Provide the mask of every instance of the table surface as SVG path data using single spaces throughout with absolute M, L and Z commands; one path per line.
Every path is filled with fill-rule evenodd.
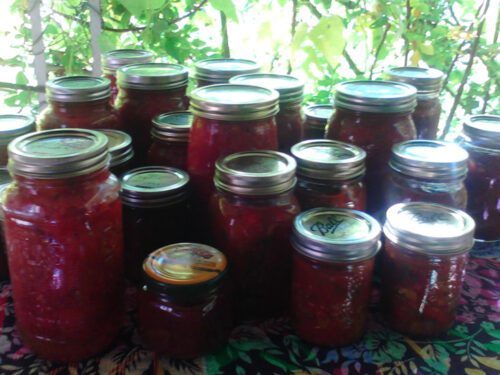
M 414 340 L 383 327 L 376 304 L 370 307 L 372 312 L 367 332 L 362 341 L 354 345 L 340 348 L 316 347 L 303 342 L 292 332 L 288 318 L 273 319 L 260 323 L 239 326 L 233 330 L 229 344 L 218 353 L 191 361 L 172 360 L 158 357 L 141 346 L 134 324 L 132 314 L 128 314 L 127 322 L 115 346 L 101 357 L 69 365 L 59 365 L 39 359 L 23 346 L 15 328 L 15 319 L 9 283 L 0 283 L 0 320 L 2 327 L 0 338 L 0 374 L 11 375 L 29 374 L 74 375 L 107 374 L 111 375 L 148 374 L 265 374 L 392 374 L 396 375 L 417 374 L 457 374 L 476 375 L 500 373 L 500 241 L 493 245 L 477 244 L 473 251 L 468 265 L 456 324 L 446 335 L 434 340 Z

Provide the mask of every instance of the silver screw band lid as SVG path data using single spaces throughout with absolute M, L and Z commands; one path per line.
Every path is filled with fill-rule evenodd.
M 500 151 L 500 115 L 483 114 L 485 115 L 471 115 L 466 118 L 463 127 L 463 132 L 473 143 L 478 145 L 478 146 Z
M 408 67 L 398 67 L 389 69 L 385 74 L 385 78 L 390 81 L 402 82 L 414 86 L 417 90 L 417 95 L 418 99 L 424 99 L 432 97 L 437 97 L 441 89 L 444 78 L 444 73 L 436 69 L 430 68 Z
M 5 145 L 18 136 L 26 134 L 35 131 L 35 121 L 34 117 L 26 115 L 14 114 L 0 114 L 0 144 Z
M 88 102 L 107 99 L 111 96 L 111 89 L 110 82 L 107 78 L 101 77 L 79 76 L 64 76 L 48 81 L 46 87 L 47 98 L 52 101 L 72 103 L 83 102 Z
M 135 64 L 123 66 L 117 70 L 117 83 L 120 88 L 127 88 L 141 90 L 165 90 L 178 88 L 187 86 L 188 80 L 188 71 L 184 66 L 176 64 L 158 63 L 144 63 L 142 64 Z
M 132 64 L 143 63 L 148 63 L 153 61 L 154 56 L 152 52 L 150 51 L 138 49 L 118 49 L 116 50 L 108 51 L 102 55 L 102 61 L 103 69 L 108 72 L 113 73 L 118 69 L 123 66 Z
M 110 167 L 114 167 L 122 164 L 128 161 L 133 158 L 134 152 L 132 146 L 132 138 L 126 133 L 118 130 L 106 129 L 99 130 L 106 135 L 108 139 L 108 149 L 110 156 Z
M 158 115 L 153 119 L 151 133 L 152 137 L 161 140 L 175 142 L 189 142 L 189 136 L 193 118 L 192 112 L 186 111 L 178 111 L 176 112 L 171 112 Z
M 194 70 L 194 79 L 211 82 L 215 84 L 222 83 L 228 83 L 230 78 L 238 75 L 250 73 L 255 73 L 259 71 L 260 67 L 255 61 L 246 59 L 222 58 L 218 58 L 214 59 L 206 59 L 195 63 Z

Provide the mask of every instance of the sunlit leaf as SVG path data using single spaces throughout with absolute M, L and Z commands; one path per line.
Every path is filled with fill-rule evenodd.
M 332 68 L 339 64 L 339 58 L 342 54 L 345 45 L 345 41 L 343 35 L 344 26 L 341 17 L 333 15 L 333 16 L 322 17 L 318 24 L 314 27 L 308 35 L 315 46 L 323 55 L 326 59 L 328 63 Z
M 238 18 L 236 8 L 232 0 L 209 0 L 210 3 L 215 9 L 220 11 L 224 13 L 228 19 L 234 21 L 234 22 L 238 22 Z

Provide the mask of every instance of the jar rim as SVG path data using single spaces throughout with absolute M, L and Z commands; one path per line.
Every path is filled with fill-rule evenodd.
M 146 50 L 142 49 L 116 49 L 103 53 L 102 57 L 102 61 L 103 69 L 113 72 L 125 65 L 137 63 L 148 63 L 153 61 L 154 55 L 151 51 Z
M 175 111 L 161 114 L 153 118 L 151 132 L 152 137 L 160 140 L 176 142 L 188 142 L 193 118 L 193 114 L 189 111 Z
M 149 62 L 151 63 L 142 63 L 126 65 L 121 67 L 117 70 L 117 83 L 119 87 L 127 89 L 148 90 L 165 90 L 179 88 L 187 86 L 188 80 L 188 72 L 187 68 L 179 64 L 161 63 Z
M 232 77 L 228 82 L 232 84 L 238 84 L 253 85 L 275 90 L 279 93 L 279 104 L 282 105 L 301 103 L 303 99 L 304 83 L 300 80 L 292 75 L 288 75 L 272 73 L 251 73 L 247 74 L 242 74 Z
M 463 126 L 463 133 L 470 138 L 473 142 L 475 141 L 485 148 L 489 148 L 495 150 L 500 150 L 500 115 L 484 114 L 478 115 L 470 115 L 466 117 Z
M 249 59 L 227 58 L 209 58 L 211 59 L 206 59 L 196 62 L 194 66 L 194 79 L 201 80 L 217 83 L 228 83 L 229 79 L 234 76 L 247 73 L 255 73 L 260 71 L 260 65 L 256 62 Z
M 35 121 L 34 117 L 30 115 L 16 114 L 0 114 L 0 144 L 7 143 L 13 139 L 21 135 L 31 132 L 35 130 Z
M 329 120 L 333 114 L 334 110 L 333 103 L 331 104 L 316 104 L 305 107 L 304 113 L 307 119 L 312 119 L 320 121 L 326 125 Z
M 110 167 L 114 167 L 122 164 L 128 161 L 133 158 L 134 154 L 132 143 L 132 138 L 125 132 L 113 129 L 101 129 L 100 131 L 105 134 L 108 138 L 108 151 L 110 155 Z
M 432 68 L 412 67 L 394 67 L 387 70 L 384 75 L 390 81 L 402 82 L 414 86 L 417 90 L 417 97 L 423 97 L 420 95 L 427 95 L 439 93 L 441 89 L 444 79 L 444 73 L 437 69 Z

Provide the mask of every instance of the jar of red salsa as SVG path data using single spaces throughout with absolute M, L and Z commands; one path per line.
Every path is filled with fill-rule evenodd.
M 5 240 L 4 225 L 4 218 L 3 211 L 0 206 L 0 280 L 5 280 L 9 278 L 8 264 L 7 260 Z M 4 169 L 0 169 L 0 204 L 2 204 L 4 199 L 5 191 L 12 181 L 8 172 Z
M 384 228 L 385 241 L 382 256 L 382 297 L 381 304 L 385 319 L 392 328 L 402 333 L 416 337 L 435 337 L 445 332 L 454 324 L 456 308 L 459 303 L 463 279 L 469 251 L 473 245 L 474 220 L 464 212 L 446 206 L 430 203 L 412 202 L 396 204 L 387 211 L 387 218 Z
M 17 137 L 31 132 L 35 131 L 35 121 L 32 116 L 16 114 L 2 114 L 0 117 L 0 168 L 6 166 L 8 162 L 8 156 L 7 147 L 10 142 Z
M 302 140 L 303 136 L 303 119 L 301 107 L 303 98 L 304 84 L 294 76 L 269 73 L 254 73 L 252 74 L 246 74 L 237 76 L 230 79 L 230 83 L 239 84 L 249 84 L 276 90 L 279 94 L 279 111 L 276 115 L 276 120 L 278 132 L 278 141 L 279 151 L 289 153 L 292 146 Z
M 305 113 L 304 130 L 304 140 L 315 139 L 323 139 L 325 136 L 325 130 L 328 123 L 334 112 L 333 105 L 312 105 L 307 107 L 304 112 Z
M 148 153 L 148 160 L 150 164 L 168 166 L 183 169 L 187 169 L 187 158 L 189 137 L 193 116 L 190 111 L 181 111 L 162 114 L 153 119 L 151 134 L 153 140 Z
M 109 159 L 106 136 L 99 132 L 81 129 L 59 129 L 24 135 L 9 143 L 10 170 L 14 181 L 7 190 L 3 205 L 8 258 L 16 318 L 16 327 L 25 345 L 42 358 L 57 361 L 78 361 L 98 354 L 110 345 L 119 332 L 123 315 L 123 249 L 122 216 L 118 181 L 107 169 Z
M 465 182 L 468 192 L 468 198 L 467 212 L 476 220 L 476 238 L 487 241 L 500 240 L 500 116 L 492 115 L 475 115 L 467 118 L 463 127 L 463 134 L 461 138 L 461 145 L 469 152 L 469 171 Z
M 48 82 L 46 89 L 48 103 L 48 107 L 42 111 L 37 121 L 38 130 L 45 130 L 63 128 L 108 129 L 116 129 L 121 130 L 123 126 L 118 114 L 110 103 L 111 89 L 109 80 L 105 78 L 82 76 L 68 76 L 56 78 Z
M 228 83 L 231 78 L 238 75 L 258 72 L 261 68 L 254 60 L 227 58 L 215 58 L 213 59 L 208 59 L 197 62 L 194 67 L 194 77 L 197 82 L 197 86 L 201 87 L 215 84 Z
M 188 218 L 188 189 L 189 175 L 179 169 L 157 166 L 132 169 L 121 178 L 121 195 L 123 207 L 124 244 L 125 252 L 125 269 L 127 277 L 136 282 L 140 281 L 142 263 L 151 251 L 166 245 L 187 240 Z
M 381 228 L 377 221 L 368 215 L 359 211 L 342 209 L 317 208 L 302 213 L 295 219 L 293 236 L 291 241 L 294 248 L 292 286 L 292 320 L 295 331 L 303 339 L 315 345 L 344 346 L 358 341 L 364 333 L 370 299 L 375 256 L 381 245 L 380 240 Z
M 219 251 L 206 245 L 191 243 L 178 243 L 158 249 L 150 254 L 143 264 L 144 285 L 139 295 L 138 318 L 139 331 L 142 341 L 148 349 L 175 359 L 191 359 L 215 352 L 223 347 L 227 341 L 232 327 L 232 313 L 231 298 L 226 280 L 227 266 L 226 257 Z
M 383 182 L 389 172 L 388 162 L 391 156 L 392 145 L 403 141 L 415 139 L 416 135 L 414 123 L 411 114 L 416 104 L 416 89 L 408 84 L 384 81 L 353 81 L 336 84 L 335 107 L 335 112 L 330 121 L 326 133 L 326 138 L 337 140 L 356 145 L 367 151 L 366 164 L 367 169 L 365 179 L 367 187 L 367 207 L 369 212 L 377 216 L 382 215 L 383 205 Z
M 386 73 L 386 78 L 391 81 L 403 82 L 414 86 L 417 90 L 417 105 L 412 115 L 413 120 L 415 124 L 418 139 L 436 139 L 440 117 L 441 109 L 441 105 L 439 99 L 439 94 L 441 90 L 444 77 L 443 72 L 432 68 L 406 67 L 388 69 Z
M 361 210 L 366 210 L 366 191 L 363 181 L 365 170 L 365 163 L 366 152 L 361 148 L 341 142 L 329 140 L 310 140 L 299 143 L 292 147 L 291 152 L 297 162 L 297 173 L 298 181 L 295 189 L 295 193 L 303 210 L 319 207 L 346 208 Z
M 289 242 L 294 218 L 300 211 L 299 204 L 293 194 L 296 164 L 293 158 L 284 154 L 272 151 L 257 151 L 236 153 L 220 159 L 217 163 L 214 181 L 217 190 L 212 197 L 210 213 L 212 232 L 217 247 L 226 254 L 231 265 L 231 272 L 238 298 L 236 307 L 239 318 L 246 319 L 257 319 L 269 317 L 283 312 L 288 305 L 289 300 L 291 256 L 292 252 Z
M 124 173 L 132 168 L 134 164 L 134 152 L 132 148 L 132 139 L 127 133 L 116 130 L 105 129 L 100 131 L 108 137 L 108 151 L 110 155 L 110 161 L 109 168 L 112 173 L 119 177 Z
M 396 203 L 416 201 L 438 203 L 452 207 L 465 210 L 467 203 L 467 193 L 464 182 L 467 172 L 467 165 L 468 153 L 460 147 L 452 143 L 429 140 L 413 140 L 400 143 L 394 146 L 392 152 L 392 157 L 389 163 L 391 170 L 384 192 L 386 201 L 386 207 L 390 207 Z
M 186 91 L 188 80 L 188 72 L 186 68 L 180 65 L 160 63 L 126 65 L 117 71 L 117 81 L 119 89 L 119 94 L 116 101 L 116 106 L 123 120 L 125 129 L 132 137 L 133 145 L 137 160 L 140 164 L 144 164 L 147 158 L 147 154 L 151 141 L 150 136 L 153 118 L 163 113 L 187 109 L 188 101 L 186 95 Z

